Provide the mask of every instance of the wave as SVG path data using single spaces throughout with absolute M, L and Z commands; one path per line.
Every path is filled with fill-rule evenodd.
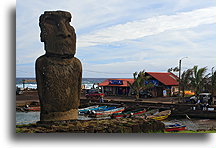
M 90 89 L 94 87 L 92 86 L 97 87 L 98 87 L 98 85 L 93 83 L 90 83 L 86 84 L 81 84 L 84 85 L 85 90 L 86 89 Z M 37 89 L 37 84 L 26 84 L 25 83 L 24 88 Z M 23 88 L 23 84 L 16 84 L 16 87 Z
M 16 87 L 23 88 L 23 80 L 27 80 L 25 84 L 24 85 L 25 88 L 37 89 L 37 85 L 35 79 L 36 78 L 16 78 Z M 99 86 L 97 84 L 102 82 L 107 78 L 83 78 L 82 81 L 82 86 L 83 84 L 85 89 L 89 89 L 93 88 L 94 85 L 94 88 Z
M 37 89 L 37 84 L 25 84 L 24 87 L 26 88 Z M 23 88 L 23 84 L 16 84 L 16 87 Z

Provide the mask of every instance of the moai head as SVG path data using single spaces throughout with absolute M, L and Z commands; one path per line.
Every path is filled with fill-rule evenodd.
M 71 15 L 69 12 L 61 11 L 46 11 L 40 16 L 40 20 L 39 25 L 41 29 L 41 35 L 40 33 L 41 41 L 42 42 L 44 42 L 45 46 L 45 50 L 47 55 L 56 55 L 61 57 L 62 56 L 74 56 L 74 55 L 76 51 L 76 36 L 74 28 L 70 25 L 71 19 Z

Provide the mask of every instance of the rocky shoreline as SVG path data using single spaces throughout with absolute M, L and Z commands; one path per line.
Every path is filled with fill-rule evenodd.
M 126 118 L 124 119 L 112 119 L 92 120 L 79 120 L 75 121 L 47 122 L 40 122 L 40 121 L 35 124 L 21 125 L 17 125 L 16 128 L 16 133 L 68 133 L 163 133 L 165 128 L 165 126 L 162 122 L 154 120 L 148 120 L 137 118 Z

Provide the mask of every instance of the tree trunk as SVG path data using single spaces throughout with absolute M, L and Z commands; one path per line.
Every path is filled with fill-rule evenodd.
M 139 99 L 139 90 L 136 90 L 136 101 L 140 100 Z
M 182 96 L 184 99 L 185 93 L 185 89 L 183 85 L 182 90 Z

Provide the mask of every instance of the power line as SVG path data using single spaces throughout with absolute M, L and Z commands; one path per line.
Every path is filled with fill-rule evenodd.
M 22 72 L 28 74 L 32 74 L 34 72 L 29 72 L 21 70 L 17 70 L 15 71 Z
M 131 73 L 117 73 L 105 72 L 98 71 L 88 70 L 84 70 L 84 71 L 97 73 L 110 74 L 133 74 Z
M 124 75 L 128 74 L 126 75 L 131 74 L 133 73 L 118 73 L 104 72 L 100 71 L 88 70 L 84 70 L 84 71 L 96 73 L 109 74 L 126 74 Z M 25 73 L 29 74 L 27 73 L 31 73 L 33 72 L 28 72 L 20 70 L 15 70 L 21 72 Z

